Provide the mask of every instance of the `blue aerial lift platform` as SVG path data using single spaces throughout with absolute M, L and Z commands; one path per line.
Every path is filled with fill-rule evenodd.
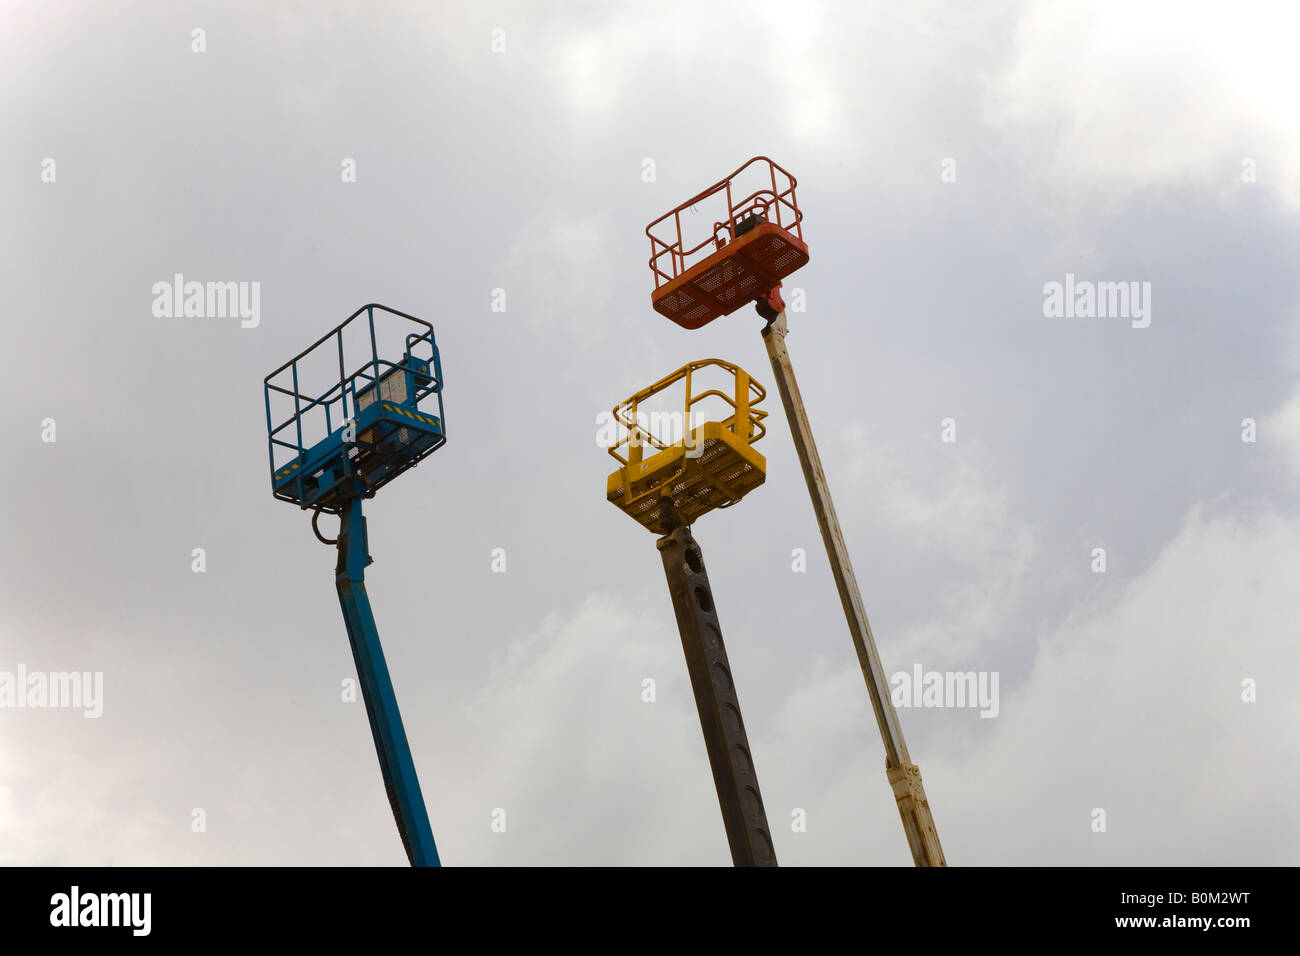
M 414 866 L 439 866 L 440 862 L 364 581 L 364 568 L 371 564 L 362 501 L 445 444 L 440 357 L 430 323 L 378 304 L 368 304 L 264 379 L 272 492 L 274 497 L 313 512 L 312 529 L 321 542 L 337 546 L 336 584 L 384 782 L 408 859 Z M 340 516 L 338 538 L 325 539 L 317 524 L 321 512 Z M 380 353 L 399 354 L 399 361 L 383 359 Z

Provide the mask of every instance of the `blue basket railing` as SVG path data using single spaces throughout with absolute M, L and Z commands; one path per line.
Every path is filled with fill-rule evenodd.
M 441 366 L 432 326 L 419 318 L 376 304 L 368 304 L 265 378 L 264 387 L 273 496 L 314 510 L 337 513 L 348 498 L 369 496 L 445 443 Z M 313 386 L 302 381 L 303 365 L 319 366 L 326 355 L 337 358 L 337 379 L 330 373 L 327 388 L 317 372 Z M 398 362 L 380 357 L 377 320 L 385 326 L 385 340 L 401 341 L 404 349 Z M 272 412 L 273 395 L 292 401 L 292 413 L 278 419 Z M 344 340 L 357 338 L 354 322 L 365 323 L 361 349 L 353 342 L 350 356 Z M 393 330 L 403 333 L 399 340 L 392 336 Z

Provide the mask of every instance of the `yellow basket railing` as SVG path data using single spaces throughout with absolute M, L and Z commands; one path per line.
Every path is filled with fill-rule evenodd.
M 766 432 L 764 421 L 768 413 L 756 406 L 766 397 L 766 390 L 741 367 L 718 359 L 703 359 L 689 363 L 657 382 L 639 391 L 614 407 L 612 411 L 616 420 L 627 432 L 608 448 L 609 454 L 625 466 L 638 464 L 642 461 L 646 445 L 665 451 L 671 443 L 644 425 L 638 413 L 642 405 L 655 395 L 684 380 L 684 397 L 682 427 L 683 442 L 689 446 L 692 442 L 691 410 L 706 398 L 717 397 L 731 407 L 732 414 L 722 422 L 723 426 L 750 444 L 762 438 Z M 734 375 L 734 392 L 730 395 L 716 387 L 698 393 L 692 392 L 693 378 L 698 371 L 710 367 L 718 367 Z M 626 458 L 619 450 L 627 446 Z

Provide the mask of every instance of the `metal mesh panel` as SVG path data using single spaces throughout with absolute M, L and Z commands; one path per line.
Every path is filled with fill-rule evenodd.
M 806 249 L 794 238 L 771 223 L 761 223 L 709 258 L 700 262 L 652 296 L 653 308 L 685 328 L 697 328 L 717 317 L 731 314 L 809 261 Z
M 379 379 L 379 395 L 381 400 L 396 404 L 403 404 L 407 398 L 407 375 L 403 369 L 391 369 Z M 375 388 L 373 384 L 357 392 L 357 411 L 363 411 L 375 402 Z M 408 443 L 410 439 L 409 429 L 400 428 L 397 433 L 399 447 Z M 359 436 L 362 441 L 371 444 L 376 442 L 375 429 L 369 429 Z
M 765 475 L 725 441 L 710 438 L 703 443 L 701 455 L 697 458 L 680 460 L 678 472 L 663 479 L 668 485 L 668 495 L 650 494 L 623 507 L 624 490 L 620 487 L 611 491 L 607 498 L 651 531 L 660 532 L 666 530 L 665 523 L 671 511 L 675 511 L 683 523 L 690 524 L 703 515 L 717 508 L 733 504 L 764 481 Z

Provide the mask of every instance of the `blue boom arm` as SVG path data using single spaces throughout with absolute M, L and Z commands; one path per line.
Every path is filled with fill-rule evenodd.
M 440 866 L 439 859 L 410 749 L 407 740 L 364 582 L 364 569 L 371 563 L 361 498 L 355 497 L 343 503 L 338 541 L 337 588 L 385 786 L 408 857 L 413 866 Z

